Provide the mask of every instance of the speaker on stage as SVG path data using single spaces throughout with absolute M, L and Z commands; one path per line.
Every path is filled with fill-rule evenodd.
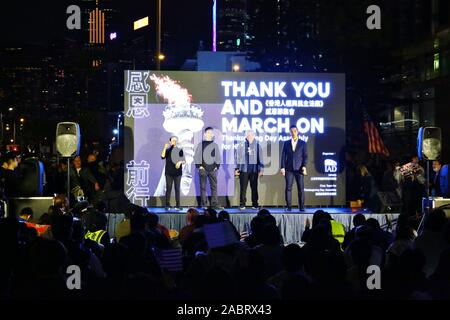
M 417 148 L 418 156 L 420 160 L 436 160 L 440 157 L 441 153 L 441 129 L 437 127 L 421 127 L 419 130 L 417 140 Z
M 401 212 L 402 202 L 400 198 L 397 194 L 396 192 L 378 192 L 377 194 L 380 206 L 379 209 L 380 209 L 379 213 L 397 213 Z
M 58 154 L 62 157 L 72 157 L 78 155 L 80 150 L 80 129 L 78 124 L 73 122 L 62 122 L 57 124 L 56 133 L 56 147 Z
M 39 197 L 43 195 L 44 175 L 44 168 L 43 164 L 39 159 L 35 157 L 31 157 L 21 161 L 19 167 L 20 177 L 18 194 L 22 197 Z

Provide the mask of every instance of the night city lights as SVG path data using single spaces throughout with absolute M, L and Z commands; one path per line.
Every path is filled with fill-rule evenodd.
M 0 316 L 24 318 L 26 312 L 64 319 L 109 318 L 107 314 L 170 319 L 228 318 L 289 319 L 312 313 L 313 318 L 356 317 L 361 320 L 370 315 L 385 320 L 389 303 L 406 318 L 426 318 L 416 313 L 423 307 L 428 316 L 446 314 L 437 310 L 438 303 L 423 305 L 416 300 L 450 300 L 450 0 L 190 0 L 51 0 L 31 1 L 4 1 L 0 18 Z M 12 305 L 11 312 L 2 307 Z

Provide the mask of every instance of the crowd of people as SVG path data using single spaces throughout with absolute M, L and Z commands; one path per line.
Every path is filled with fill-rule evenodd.
M 450 224 L 443 210 L 437 209 L 427 214 L 422 231 L 417 233 L 417 221 L 410 218 L 422 212 L 418 201 L 426 188 L 424 172 L 415 156 L 407 166 L 398 163 L 386 164 L 384 172 L 370 173 L 372 166 L 359 166 L 356 171 L 359 181 L 358 197 L 364 199 L 365 205 L 376 212 L 378 191 L 396 193 L 405 205 L 394 230 L 384 230 L 376 219 L 366 219 L 365 214 L 354 214 L 352 228 L 348 231 L 328 213 L 319 209 L 314 215 L 312 221 L 307 220 L 301 243 L 285 243 L 275 218 L 268 209 L 260 209 L 246 230 L 238 230 L 233 224 L 227 211 L 210 208 L 191 208 L 187 210 L 185 226 L 180 230 L 170 230 L 159 222 L 159 216 L 145 208 L 130 203 L 123 197 L 123 161 L 102 157 L 96 148 L 87 148 L 67 166 L 67 162 L 49 158 L 45 162 L 45 195 L 54 195 L 53 204 L 45 213 L 35 212 L 36 208 L 22 208 L 18 214 L 0 217 L 0 299 L 104 299 L 211 300 L 244 299 L 272 300 L 311 299 L 450 299 Z M 1 157 L 0 180 L 4 198 L 13 197 L 20 188 L 16 171 L 22 159 L 15 153 L 6 153 Z M 446 187 L 441 181 L 442 164 L 437 160 L 433 164 L 434 175 L 428 186 L 432 195 L 443 195 Z M 71 265 L 80 269 L 80 289 L 70 290 Z M 111 236 L 110 212 L 124 212 L 126 217 L 116 225 Z M 380 269 L 380 280 L 374 280 L 372 270 Z M 70 183 L 70 199 L 66 197 L 68 174 Z M 208 236 L 214 226 L 214 237 Z M 371 281 L 375 281 L 375 287 L 368 285 Z
M 192 207 L 186 213 L 186 225 L 180 230 L 170 230 L 159 223 L 158 215 L 133 204 L 127 205 L 126 218 L 118 224 L 113 237 L 108 234 L 108 219 L 104 202 L 98 201 L 94 206 L 83 200 L 69 210 L 65 196 L 61 195 L 54 198 L 54 205 L 35 223 L 30 222 L 34 214 L 32 208 L 24 208 L 18 216 L 0 219 L 0 294 L 2 299 L 131 299 L 194 300 L 261 299 L 266 300 L 363 298 L 368 299 L 437 299 L 450 298 L 450 225 L 443 210 L 434 210 L 427 218 L 423 233 L 419 235 L 402 214 L 393 233 L 382 229 L 376 219 L 366 219 L 362 213 L 354 215 L 352 229 L 346 231 L 343 238 L 335 235 L 331 215 L 321 210 L 317 211 L 304 232 L 301 244 L 284 242 L 274 216 L 266 209 L 261 209 L 251 221 L 249 230 L 239 233 L 231 221 L 228 212 L 210 209 L 200 212 Z M 220 245 L 214 244 L 207 233 L 211 226 L 227 227 L 214 230 L 231 230 L 232 237 Z M 69 290 L 67 283 L 71 274 L 67 268 L 74 265 L 80 268 L 80 290 Z M 379 290 L 370 290 L 367 284 L 372 274 L 367 272 L 369 266 L 377 266 L 381 269 Z M 168 256 L 176 257 L 169 263 L 164 259 Z
M 80 155 L 67 162 L 67 158 L 59 158 L 55 155 L 38 155 L 34 153 L 23 153 L 12 151 L 1 152 L 0 161 L 0 198 L 5 201 L 17 197 L 42 196 L 52 197 L 58 194 L 68 194 L 70 203 L 74 204 L 82 200 L 87 200 L 93 204 L 102 200 L 107 202 L 109 206 L 122 208 L 120 202 L 124 201 L 123 190 L 123 156 L 118 146 L 112 146 L 107 150 L 101 147 L 99 143 L 93 142 L 82 146 Z
M 401 209 L 402 214 L 409 216 L 412 219 L 420 220 L 423 210 L 422 198 L 428 196 L 450 198 L 448 167 L 440 160 L 436 160 L 432 161 L 428 175 L 426 170 L 419 160 L 418 156 L 413 156 L 403 163 L 399 161 L 386 161 L 382 162 L 370 161 L 367 164 L 355 166 L 348 163 L 348 189 L 349 197 L 354 200 L 359 199 L 363 200 L 365 209 L 366 208 L 373 212 L 383 212 L 383 206 L 388 206 L 392 203 Z M 380 196 L 388 194 L 390 200 L 384 205 Z

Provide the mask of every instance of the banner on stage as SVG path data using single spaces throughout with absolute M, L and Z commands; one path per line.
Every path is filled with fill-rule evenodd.
M 345 78 L 343 74 L 205 72 L 157 71 L 131 70 L 125 72 L 124 102 L 125 106 L 125 194 L 135 204 L 147 205 L 155 198 L 163 196 L 165 192 L 165 181 L 164 162 L 160 157 L 162 148 L 172 135 L 178 136 L 178 146 L 183 149 L 186 159 L 181 180 L 181 193 L 183 198 L 193 198 L 200 194 L 198 176 L 193 157 L 196 145 L 202 141 L 204 128 L 214 127 L 215 141 L 220 146 L 222 162 L 218 174 L 218 196 L 238 197 L 238 188 L 234 185 L 235 151 L 244 140 L 248 130 L 254 131 L 263 151 L 264 175 L 260 180 L 260 202 L 264 205 L 284 205 L 284 178 L 279 174 L 281 149 L 283 142 L 290 139 L 289 128 L 294 125 L 298 128 L 300 138 L 307 143 L 309 157 L 305 182 L 306 205 L 345 205 L 345 195 L 344 149 L 345 143 Z

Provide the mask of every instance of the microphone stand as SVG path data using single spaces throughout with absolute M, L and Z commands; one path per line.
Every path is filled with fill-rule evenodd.
M 430 160 L 426 160 L 426 166 L 427 170 L 426 177 L 426 199 L 424 211 L 418 228 L 418 235 L 422 234 L 424 227 L 425 220 L 428 215 L 430 211 L 430 189 L 429 180 L 430 182 L 429 175 L 430 171 L 429 170 L 429 166 Z
M 67 196 L 68 206 L 70 209 L 70 157 L 67 157 Z

